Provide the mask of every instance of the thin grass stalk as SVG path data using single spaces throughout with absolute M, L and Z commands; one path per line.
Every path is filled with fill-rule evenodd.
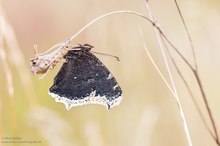
M 182 120 L 185 133 L 187 141 L 189 146 L 192 146 L 192 142 L 188 126 L 186 120 L 183 110 L 178 94 L 176 88 L 172 74 L 167 60 L 162 41 L 160 35 L 160 34 L 157 29 L 158 28 L 153 27 L 154 29 L 155 34 L 159 45 L 159 47 L 161 51 L 165 65 L 168 72 L 169 77 L 171 82 L 172 87 L 175 94 L 175 96 L 174 96 L 176 100 L 179 110 L 180 114 Z M 155 22 L 154 15 L 153 17 L 152 12 L 149 5 L 148 0 L 145 1 L 145 2 L 151 21 Z
M 215 134 L 215 140 L 218 145 L 220 145 L 219 137 L 217 127 L 212 113 L 208 102 L 207 99 L 207 97 L 204 90 L 201 80 L 199 76 L 198 69 L 197 61 L 196 60 L 195 49 L 193 43 L 192 38 L 185 21 L 181 11 L 178 3 L 177 0 L 174 0 L 176 6 L 179 14 L 181 18 L 183 24 L 187 34 L 190 44 L 193 55 L 194 65 L 195 63 L 195 68 L 192 70 L 196 79 L 197 82 L 205 104 L 210 120 L 212 124 L 213 129 Z

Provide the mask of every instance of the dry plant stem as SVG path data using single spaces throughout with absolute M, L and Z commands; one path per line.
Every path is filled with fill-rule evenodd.
M 177 71 L 177 72 L 182 80 L 186 88 L 189 93 L 192 100 L 194 104 L 195 105 L 200 117 L 201 117 L 203 123 L 209 132 L 210 134 L 213 138 L 214 139 L 216 139 L 214 134 L 212 132 L 208 126 L 202 113 L 199 106 L 196 101 L 195 96 L 193 94 L 192 90 L 191 90 L 189 85 L 187 81 L 181 72 L 179 68 L 171 54 L 165 42 L 164 38 L 163 37 L 163 42 L 165 46 L 166 51 L 168 52 L 169 57 L 170 57 L 172 62 L 174 66 Z
M 175 95 L 174 97 L 175 97 L 179 110 L 183 124 L 184 129 L 187 141 L 189 146 L 192 146 L 192 142 L 188 126 L 186 120 L 179 98 L 176 88 L 170 68 L 166 57 L 163 45 L 161 39 L 160 34 L 157 29 L 158 28 L 154 27 L 155 35 L 156 35 L 159 46 L 160 49 L 163 56 L 164 61 L 168 72 L 169 76 Z M 149 6 L 148 0 L 146 0 L 146 3 L 145 3 L 150 17 L 151 21 L 155 22 L 154 15 L 153 17 L 152 12 Z
M 217 128 L 209 105 L 207 99 L 206 95 L 204 91 L 204 89 L 202 85 L 201 80 L 198 73 L 198 69 L 196 60 L 195 49 L 193 45 L 192 39 L 186 24 L 181 11 L 179 6 L 177 0 L 173 0 L 175 1 L 175 4 L 178 10 L 178 12 L 180 16 L 184 26 L 187 33 L 188 38 L 190 43 L 193 54 L 193 58 L 195 66 L 196 67 L 192 70 L 194 74 L 200 89 L 200 91 L 202 95 L 205 105 L 209 115 L 209 117 L 211 121 L 214 131 L 215 135 L 215 139 L 218 145 L 220 145 L 219 137 Z

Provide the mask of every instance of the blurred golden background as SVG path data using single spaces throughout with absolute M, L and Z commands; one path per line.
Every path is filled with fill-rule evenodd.
M 123 91 L 123 100 L 120 105 L 110 110 L 106 110 L 102 105 L 90 105 L 73 108 L 68 112 L 64 105 L 56 102 L 47 93 L 62 63 L 57 66 L 45 76 L 41 81 L 37 76 L 33 76 L 29 68 L 29 59 L 34 57 L 34 44 L 37 44 L 39 53 L 44 52 L 55 44 L 68 38 L 93 19 L 108 12 L 118 10 L 132 10 L 148 16 L 144 0 L 113 0 L 109 1 L 93 0 L 71 0 L 57 1 L 49 0 L 45 1 L 23 0 L 1 0 L 1 15 L 7 20 L 15 34 L 1 22 L 2 27 L 6 33 L 8 39 L 3 39 L 1 46 L 5 51 L 5 58 L 12 79 L 5 69 L 5 62 L 1 58 L 0 69 L 0 117 L 1 121 L 0 130 L 2 141 L 7 138 L 40 142 L 33 145 L 48 146 L 178 146 L 183 146 L 187 145 L 182 123 L 176 101 L 146 55 L 138 29 L 139 26 L 143 31 L 145 41 L 153 57 L 164 75 L 168 79 L 167 73 L 151 24 L 142 18 L 126 14 L 118 14 L 107 17 L 94 24 L 77 37 L 71 44 L 86 43 L 93 45 L 96 52 L 102 52 L 115 55 L 120 58 L 120 62 L 105 56 L 96 55 L 108 68 L 118 81 Z M 220 83 L 220 45 L 219 41 L 220 35 L 220 1 L 216 0 L 208 1 L 193 0 L 195 1 L 184 1 L 178 2 L 193 39 L 200 74 L 218 129 L 220 129 L 220 95 L 219 91 Z M 164 1 L 150 1 L 151 8 L 157 20 L 167 36 L 192 64 L 192 52 L 182 23 L 173 1 L 163 0 Z M 171 65 L 173 75 L 190 131 L 193 145 L 198 146 L 212 146 L 216 145 L 202 122 L 190 97 L 181 80 L 175 70 Z M 206 110 L 195 80 L 190 70 L 178 56 L 174 53 L 177 63 L 181 68 L 183 75 L 187 78 L 209 126 L 211 127 Z M 22 146 L 26 143 L 10 143 L 6 146 Z M 12 86 L 7 84 L 11 78 Z

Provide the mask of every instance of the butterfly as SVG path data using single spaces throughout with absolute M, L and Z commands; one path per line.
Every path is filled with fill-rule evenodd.
M 63 53 L 60 53 L 60 56 L 62 56 L 65 61 L 62 66 L 60 70 L 54 79 L 54 82 L 48 93 L 54 98 L 56 102 L 60 102 L 64 104 L 67 110 L 71 109 L 72 107 L 84 105 L 89 104 L 100 104 L 105 106 L 109 109 L 121 103 L 122 97 L 122 91 L 119 85 L 114 77 L 110 72 L 98 58 L 91 52 L 92 46 L 88 44 L 80 45 L 70 48 L 63 56 Z M 51 63 L 53 66 L 50 68 L 46 67 L 46 68 L 41 68 L 36 65 L 34 69 L 40 73 L 42 72 L 46 72 L 50 69 L 53 68 L 55 63 Z M 41 62 L 45 66 L 45 63 Z M 62 58 L 60 57 L 59 60 Z

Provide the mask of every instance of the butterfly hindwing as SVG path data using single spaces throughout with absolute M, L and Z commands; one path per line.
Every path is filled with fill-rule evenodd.
M 74 106 L 84 105 L 89 104 L 100 104 L 104 105 L 108 108 L 112 107 L 119 104 L 122 98 L 122 91 L 118 84 L 116 80 L 107 68 L 103 64 L 99 59 L 90 52 L 82 48 L 83 49 L 77 50 L 71 50 L 63 57 L 66 59 L 66 63 L 64 63 L 54 80 L 54 84 L 49 90 L 49 94 L 56 99 L 57 102 L 61 102 L 65 104 L 66 108 L 69 109 Z

